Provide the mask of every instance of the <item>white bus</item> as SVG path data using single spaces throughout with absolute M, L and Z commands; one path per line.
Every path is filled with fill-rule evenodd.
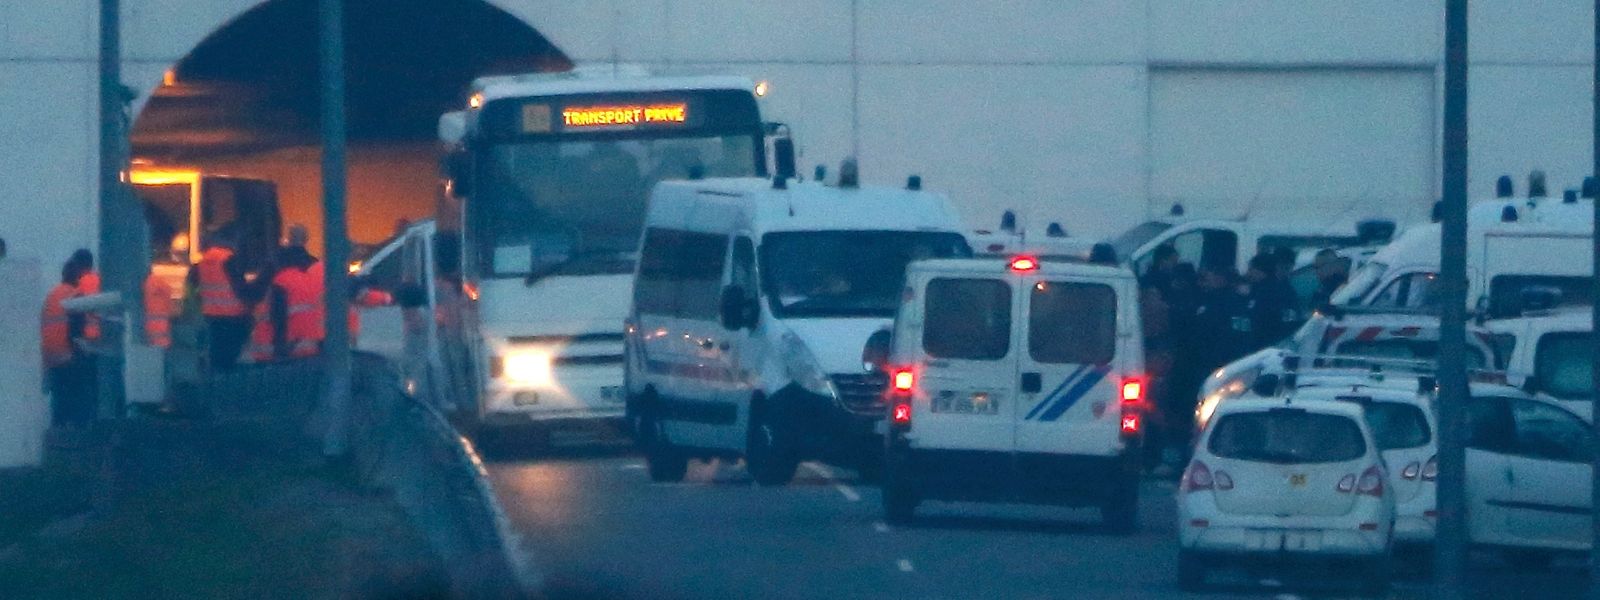
M 570 420 L 604 420 L 623 417 L 623 328 L 649 192 L 659 180 L 766 176 L 769 137 L 779 170 L 793 172 L 793 147 L 783 126 L 761 121 L 754 81 L 735 76 L 663 76 L 609 67 L 598 70 L 482 78 L 473 83 L 468 109 L 441 117 L 440 137 L 451 149 L 445 161 L 446 185 L 439 219 L 440 279 L 463 290 L 462 303 L 441 302 L 434 318 L 442 325 L 439 338 L 463 345 L 471 381 L 451 386 L 484 426 L 551 425 Z

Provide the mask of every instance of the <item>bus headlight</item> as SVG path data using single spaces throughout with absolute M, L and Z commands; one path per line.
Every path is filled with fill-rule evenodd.
M 547 351 L 533 350 L 510 350 L 503 360 L 503 373 L 506 379 L 519 385 L 543 387 L 549 386 L 553 382 L 552 367 L 552 357 Z

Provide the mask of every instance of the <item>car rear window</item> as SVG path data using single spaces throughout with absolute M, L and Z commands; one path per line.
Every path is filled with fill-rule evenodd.
M 1111 361 L 1115 352 L 1117 301 L 1115 293 L 1109 285 L 1040 281 L 1031 288 L 1028 341 L 1031 358 L 1040 363 L 1063 364 L 1104 364 Z
M 1011 287 L 1006 282 L 993 279 L 938 278 L 929 282 L 926 292 L 924 326 L 922 340 L 924 350 L 930 357 L 969 360 L 997 360 L 1006 356 L 1010 346 L 1012 319 Z
M 1303 409 L 1284 408 L 1257 412 L 1244 412 L 1225 415 L 1217 422 L 1209 440 L 1208 451 L 1219 457 L 1247 461 L 1290 464 L 1343 462 L 1358 459 L 1367 453 L 1366 444 L 1359 426 L 1353 419 L 1341 415 L 1309 412 Z
M 1542 389 L 1554 397 L 1565 400 L 1592 400 L 1592 341 L 1588 333 L 1564 332 L 1546 334 L 1541 337 L 1535 349 L 1535 373 Z
M 1431 431 L 1425 415 L 1418 406 L 1401 402 L 1378 402 L 1364 403 L 1365 419 L 1374 437 L 1375 444 L 1382 450 L 1404 449 L 1424 446 L 1431 441 Z

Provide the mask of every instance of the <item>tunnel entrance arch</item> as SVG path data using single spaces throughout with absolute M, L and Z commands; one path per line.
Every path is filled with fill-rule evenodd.
M 464 104 L 467 83 L 479 75 L 570 69 L 571 61 L 531 25 L 489 0 L 350 0 L 346 9 L 350 235 L 358 244 L 379 242 L 392 232 L 397 222 L 431 215 L 434 210 L 438 145 L 435 139 L 437 116 Z M 317 0 L 269 0 L 249 3 L 234 17 L 219 24 L 167 70 L 136 116 L 130 136 L 136 170 L 227 175 L 270 182 L 276 187 L 284 223 L 308 224 L 316 247 L 321 241 Z M 159 248 L 170 240 L 151 240 Z

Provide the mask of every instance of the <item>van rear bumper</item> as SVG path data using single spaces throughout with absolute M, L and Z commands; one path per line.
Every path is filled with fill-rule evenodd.
M 1137 463 L 1131 453 L 1111 456 L 1094 456 L 955 450 L 925 450 L 891 446 L 886 457 L 886 475 L 894 485 L 904 486 L 920 499 L 985 502 L 1011 502 L 1076 506 L 1098 505 L 1114 500 L 1127 485 L 1138 485 Z

